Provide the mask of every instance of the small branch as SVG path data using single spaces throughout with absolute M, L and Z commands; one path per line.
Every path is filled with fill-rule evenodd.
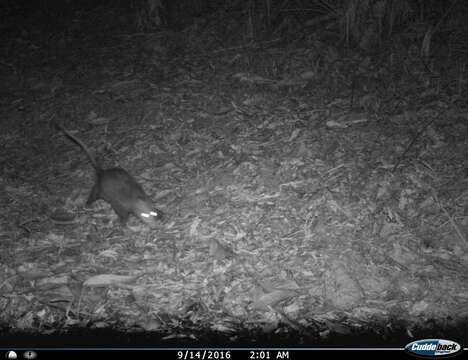
M 438 205 L 445 214 L 449 219 L 452 226 L 455 230 L 458 235 L 458 236 L 461 241 L 462 245 L 468 245 L 468 240 L 458 226 L 453 218 L 441 203 L 434 190 L 432 188 L 432 195 L 434 199 L 437 203 Z
M 395 172 L 401 162 L 412 147 L 416 142 L 416 141 L 425 131 L 437 118 L 438 117 L 435 117 L 427 123 L 411 140 L 408 144 L 405 150 L 399 157 L 391 172 Z

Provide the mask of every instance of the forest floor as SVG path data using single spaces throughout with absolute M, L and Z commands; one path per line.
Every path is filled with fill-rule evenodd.
M 159 333 L 163 339 L 185 339 L 190 342 L 213 334 L 236 342 L 253 332 L 283 337 L 288 345 L 329 343 L 336 339 L 372 333 L 383 343 L 404 345 L 425 334 L 468 343 L 466 328 L 468 316 L 468 131 L 466 91 L 447 73 L 437 79 L 428 74 L 420 58 L 395 61 L 357 56 L 316 40 L 299 44 L 277 41 L 197 53 L 189 50 L 180 34 L 165 32 L 150 34 L 102 34 L 70 40 L 62 33 L 44 43 L 17 39 L 18 48 L 1 62 L 0 159 L 2 170 L 0 178 L 0 322 L 7 331 L 45 333 L 79 328 L 116 329 Z M 93 169 L 82 150 L 57 131 L 52 121 L 59 122 L 90 146 L 106 166 L 118 165 L 132 174 L 165 215 L 157 229 L 150 229 L 133 217 L 124 229 L 107 203 L 101 201 L 88 208 L 83 207 L 94 180 Z

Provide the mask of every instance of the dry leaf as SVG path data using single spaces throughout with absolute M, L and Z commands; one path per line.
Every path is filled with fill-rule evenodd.
M 83 284 L 84 286 L 93 287 L 101 287 L 126 283 L 134 281 L 137 278 L 134 276 L 129 276 L 109 274 L 102 274 L 100 275 L 94 276 L 86 280 Z

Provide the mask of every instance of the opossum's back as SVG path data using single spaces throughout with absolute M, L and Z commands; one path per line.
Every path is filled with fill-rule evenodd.
M 98 177 L 97 181 L 101 197 L 105 200 L 109 202 L 112 200 L 116 200 L 123 204 L 130 204 L 135 201 L 135 199 L 149 199 L 142 188 L 130 174 L 121 168 L 112 168 L 99 171 L 97 175 Z

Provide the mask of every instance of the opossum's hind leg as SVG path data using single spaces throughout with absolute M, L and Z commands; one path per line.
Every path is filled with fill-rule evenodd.
M 101 198 L 98 184 L 95 184 L 92 189 L 90 193 L 86 202 L 86 206 L 88 206 L 95 202 L 97 200 Z

